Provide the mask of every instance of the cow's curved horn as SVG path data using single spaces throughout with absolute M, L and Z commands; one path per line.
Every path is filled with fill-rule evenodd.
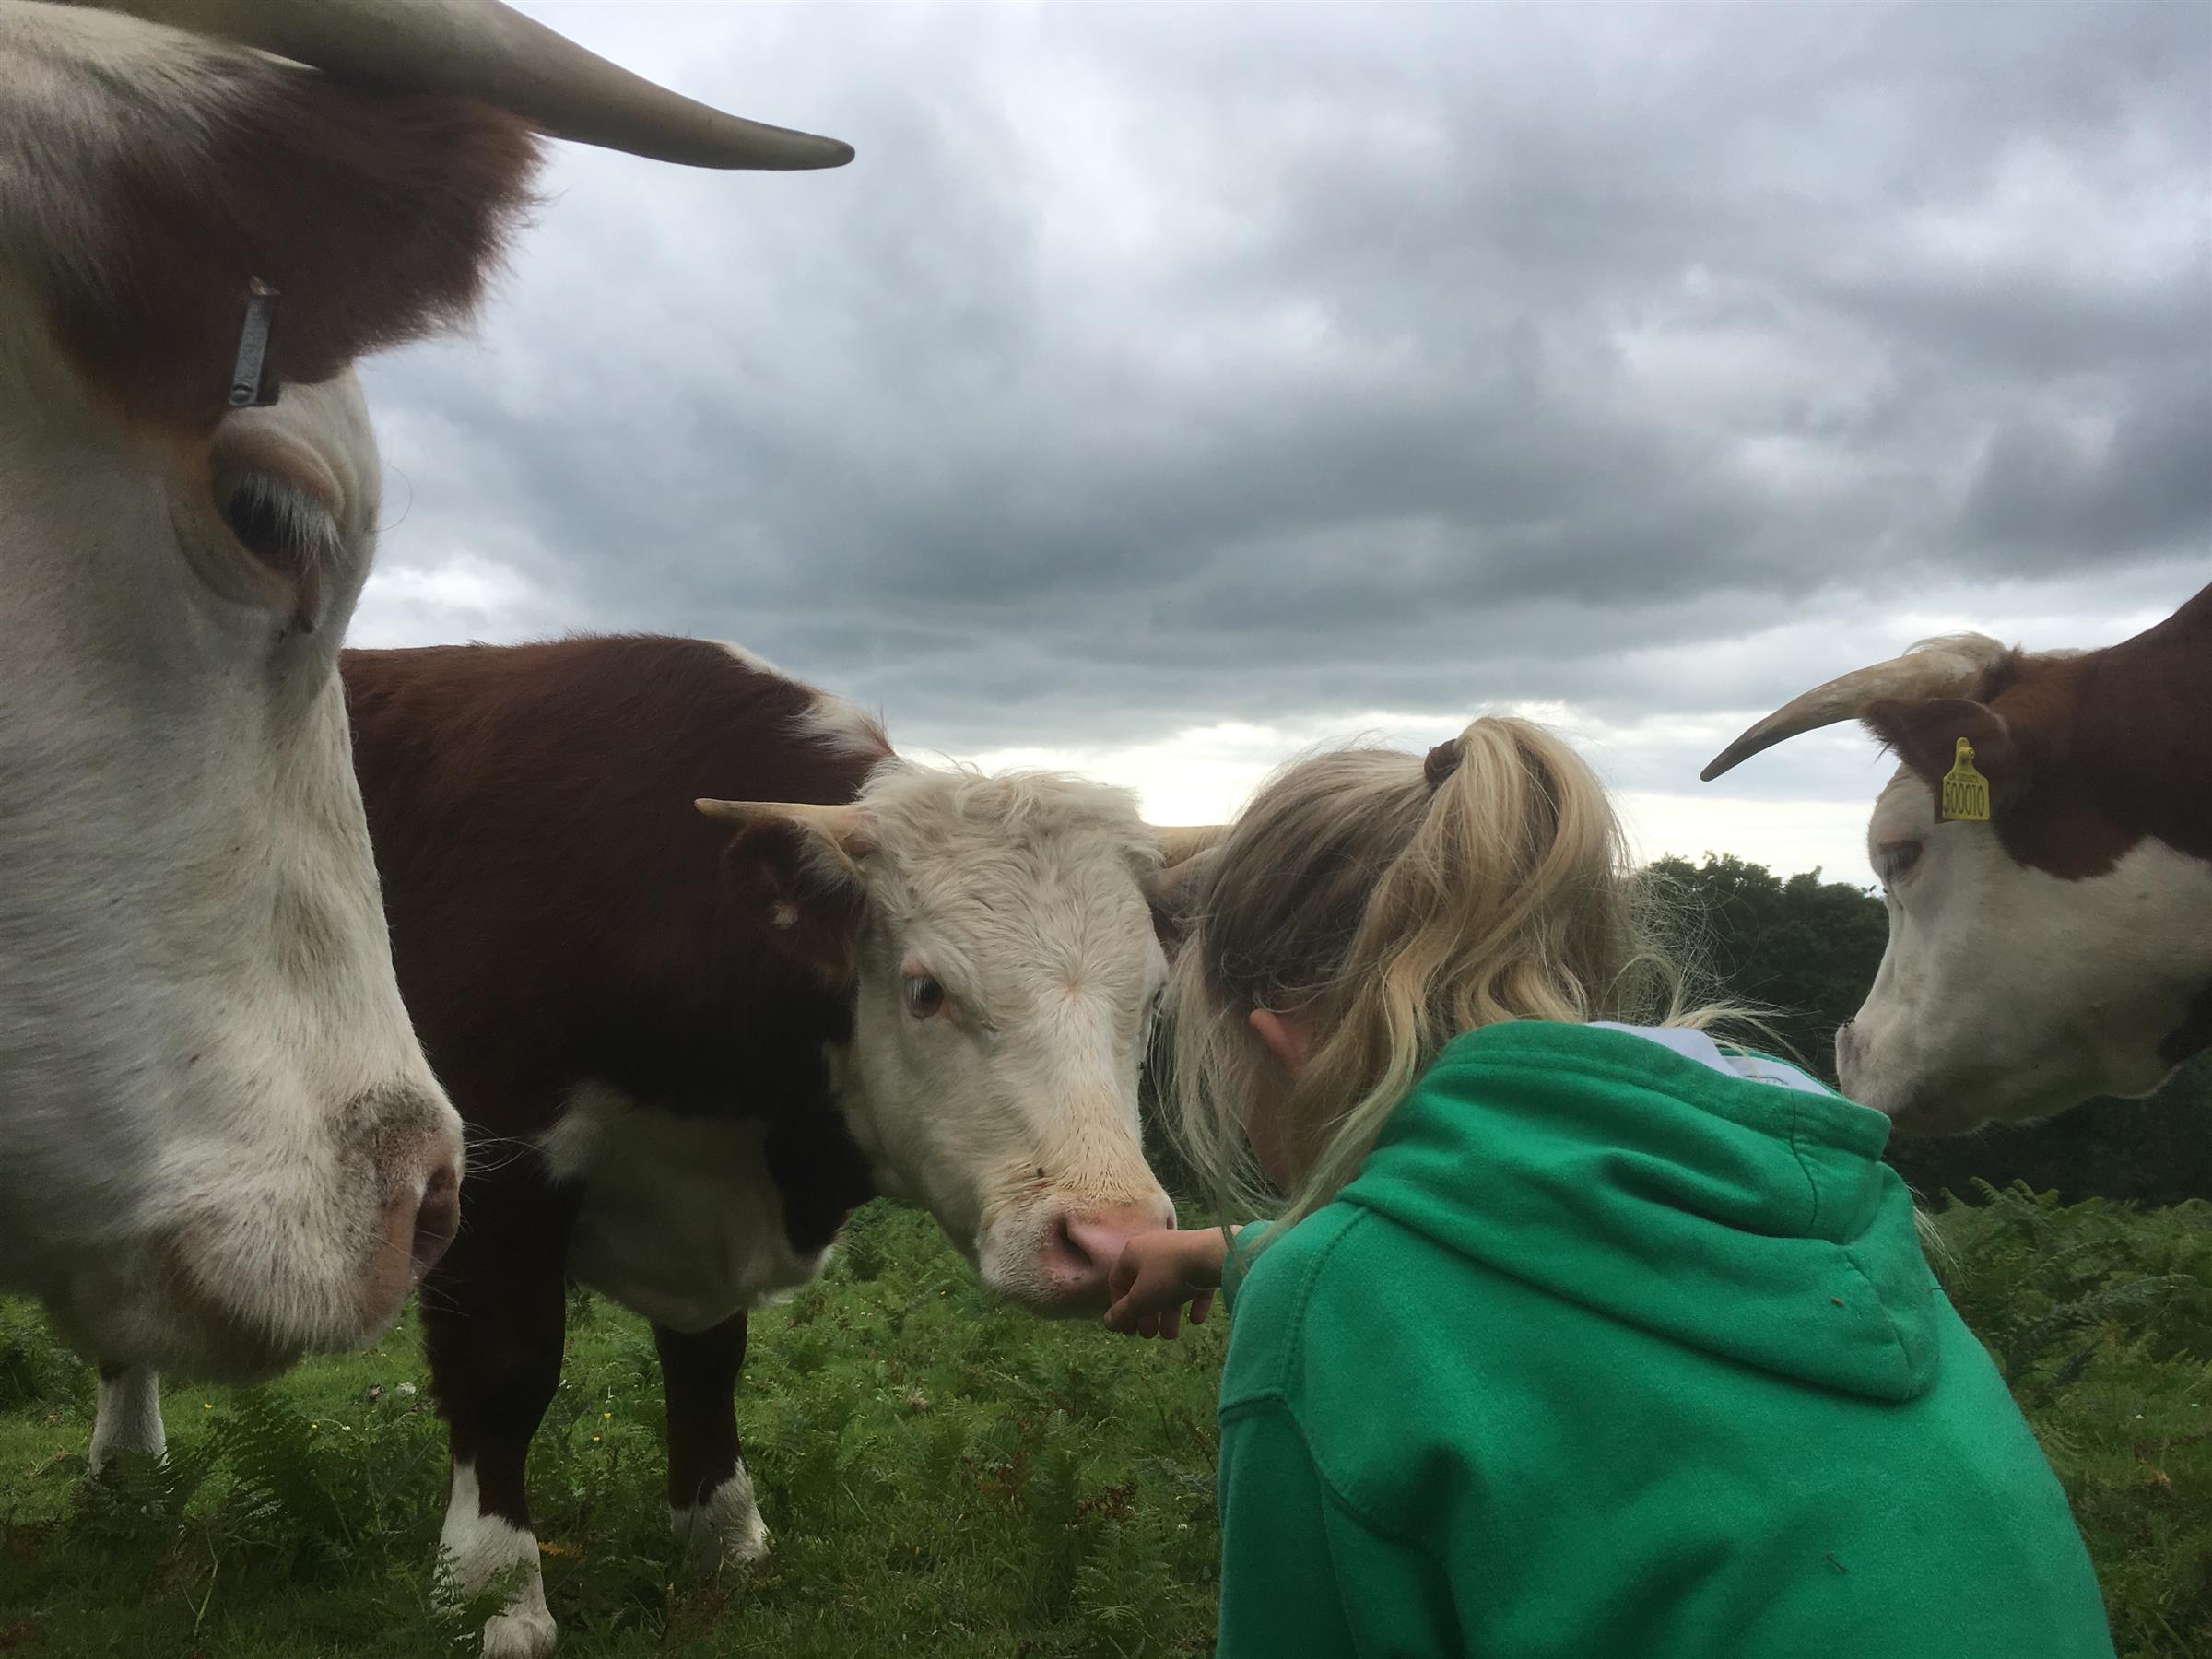
M 412 89 L 466 95 L 512 112 L 550 135 L 661 160 L 707 168 L 795 170 L 840 166 L 853 159 L 853 148 L 841 141 L 747 121 L 699 103 L 622 69 L 495 0 L 90 0 L 94 4 L 197 33 L 240 41 L 337 75 Z
M 830 805 L 813 803 L 765 802 L 699 798 L 694 803 L 697 811 L 712 818 L 745 825 L 781 820 L 803 823 L 841 843 L 854 837 L 862 828 L 862 809 L 851 804 Z
M 1171 867 L 1180 865 L 1214 846 L 1226 837 L 1230 827 L 1227 825 L 1166 827 L 1149 826 L 1159 843 L 1164 866 Z
M 1145 877 L 1141 884 L 1148 901 L 1157 909 L 1172 909 L 1182 903 L 1184 893 L 1196 890 L 1196 884 L 1205 877 L 1218 857 L 1218 846 L 1204 849 L 1181 861 L 1168 864 Z
M 1701 771 L 1700 781 L 1712 781 L 1749 757 L 1794 736 L 1853 718 L 1867 703 L 1881 700 L 1974 697 L 2008 652 L 1999 641 L 1977 633 L 1925 641 L 1901 656 L 1841 676 L 1803 694 L 1747 730 Z

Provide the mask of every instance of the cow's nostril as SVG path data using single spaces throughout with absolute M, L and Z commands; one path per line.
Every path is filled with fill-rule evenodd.
M 1073 1215 L 1065 1210 L 1055 1214 L 1045 1245 L 1047 1254 L 1062 1271 L 1078 1275 L 1087 1275 L 1097 1271 L 1101 1265 L 1097 1263 L 1080 1237 Z
M 436 1265 L 457 1234 L 460 1218 L 458 1169 L 451 1159 L 441 1161 L 431 1172 L 416 1212 L 411 1252 L 415 1277 L 418 1281 Z

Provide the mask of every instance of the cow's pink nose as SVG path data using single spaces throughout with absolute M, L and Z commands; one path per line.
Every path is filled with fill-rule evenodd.
M 1052 1282 L 1065 1297 L 1103 1301 L 1108 1277 L 1130 1241 L 1140 1234 L 1173 1226 L 1172 1210 L 1163 1203 L 1127 1204 L 1059 1212 L 1047 1230 L 1042 1250 L 1043 1263 Z
M 460 1216 L 460 1171 L 456 1161 L 448 1158 L 433 1167 L 415 1213 L 411 1253 L 414 1275 L 418 1282 L 439 1261 L 458 1233 Z

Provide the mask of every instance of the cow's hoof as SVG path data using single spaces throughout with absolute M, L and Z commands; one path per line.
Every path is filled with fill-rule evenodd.
M 698 1505 L 671 1512 L 672 1526 L 688 1571 L 706 1577 L 728 1569 L 748 1569 L 768 1555 L 768 1532 L 758 1507 L 747 1471 L 742 1466 Z
M 515 1605 L 488 1620 L 485 1628 L 482 1651 L 483 1659 L 543 1659 L 553 1652 L 558 1641 L 558 1626 L 542 1603 L 542 1593 L 537 1606 Z

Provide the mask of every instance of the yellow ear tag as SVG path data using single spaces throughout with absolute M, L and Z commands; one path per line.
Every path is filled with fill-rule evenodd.
M 1957 740 L 1954 766 L 1942 781 L 1940 818 L 1944 820 L 1986 822 L 1991 818 L 1989 783 L 1973 765 L 1974 751 L 1970 742 L 1962 737 Z

